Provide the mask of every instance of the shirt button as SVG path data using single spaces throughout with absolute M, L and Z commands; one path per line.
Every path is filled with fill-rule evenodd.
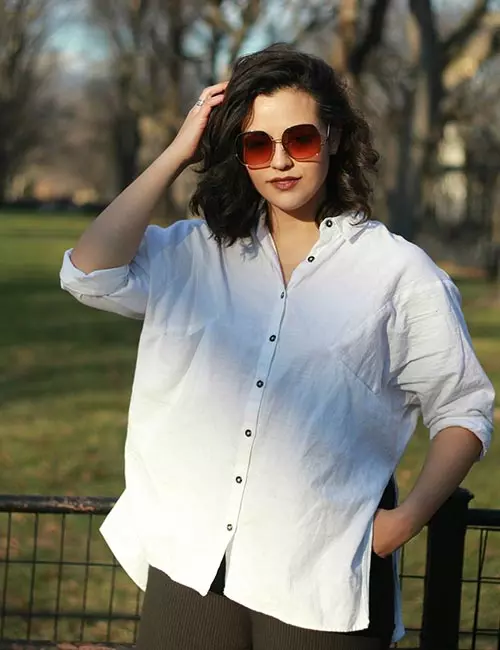
M 327 227 L 332 227 L 333 223 L 334 222 L 330 219 L 327 219 L 325 223 Z
M 262 388 L 264 386 L 264 382 L 261 380 L 259 380 L 256 385 L 258 386 L 256 387 Z
M 242 481 L 242 477 L 238 476 L 236 478 L 236 482 L 240 484 Z
M 281 299 L 284 299 L 285 295 L 285 292 L 282 292 L 281 295 Z
M 272 335 L 269 340 L 272 342 L 276 341 L 276 338 L 278 338 L 274 335 Z
M 227 530 L 230 531 L 234 528 L 233 527 L 232 524 L 228 524 L 227 526 Z
M 252 431 L 248 429 L 245 431 L 245 435 L 248 437 L 251 437 L 252 435 Z
M 315 259 L 315 257 L 314 256 L 310 256 L 309 258 L 308 256 L 308 262 L 312 263 Z

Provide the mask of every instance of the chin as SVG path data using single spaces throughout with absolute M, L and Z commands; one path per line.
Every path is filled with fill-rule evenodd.
M 291 213 L 291 214 L 300 210 L 307 206 L 311 199 L 313 197 L 301 198 L 290 196 L 288 197 L 280 197 L 280 200 L 276 200 L 268 199 L 269 203 L 274 207 L 284 212 Z

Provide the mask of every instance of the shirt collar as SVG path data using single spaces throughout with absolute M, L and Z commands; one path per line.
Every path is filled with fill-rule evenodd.
M 256 235 L 258 242 L 262 242 L 265 237 L 269 234 L 269 230 L 267 224 L 267 215 L 264 211 L 264 213 L 260 215 L 257 225 L 256 230 Z
M 321 223 L 319 228 L 320 234 L 320 238 L 326 240 L 331 238 L 335 232 L 341 236 L 346 241 L 353 244 L 356 238 L 370 223 L 370 221 L 361 222 L 362 214 L 352 211 L 341 214 L 335 217 L 326 217 Z M 265 213 L 260 216 L 255 232 L 256 238 L 261 243 L 265 237 L 269 235 L 269 230 L 267 224 L 266 214 Z
M 326 226 L 326 221 L 328 220 L 333 221 L 333 226 L 343 239 L 347 242 L 353 244 L 366 227 L 370 225 L 370 220 L 362 221 L 363 217 L 363 214 L 355 211 L 350 211 L 335 217 L 327 217 L 320 225 L 320 233 Z

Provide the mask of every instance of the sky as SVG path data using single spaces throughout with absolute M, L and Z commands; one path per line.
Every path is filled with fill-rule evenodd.
M 99 43 L 98 35 L 85 23 L 85 18 L 82 11 L 78 9 L 79 0 L 72 0 L 70 12 L 65 8 L 69 5 L 56 5 L 53 20 L 53 30 L 48 42 L 49 47 L 59 50 L 64 56 L 64 61 L 70 72 L 84 71 L 88 65 L 99 60 L 102 56 L 103 50 L 103 45 Z
M 49 42 L 51 46 L 63 53 L 65 64 L 70 72 L 84 72 L 86 68 L 102 58 L 104 47 L 98 36 L 85 22 L 84 10 L 85 0 L 72 0 L 70 4 L 62 3 L 56 3 L 53 20 L 54 30 Z M 472 0 L 434 0 L 436 8 L 443 9 L 452 7 L 460 13 L 472 7 Z
M 50 45 L 58 49 L 77 54 L 84 52 L 88 45 L 88 41 L 90 36 L 89 31 L 82 26 L 75 24 L 71 24 L 59 27 L 52 35 L 50 39 Z

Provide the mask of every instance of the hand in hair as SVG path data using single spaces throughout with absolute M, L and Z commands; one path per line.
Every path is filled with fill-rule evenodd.
M 186 165 L 191 164 L 200 160 L 199 147 L 199 142 L 207 124 L 212 109 L 222 103 L 224 96 L 224 92 L 228 83 L 229 82 L 225 81 L 209 87 L 205 88 L 200 95 L 199 99 L 189 112 L 187 116 L 171 146 L 177 153 L 180 159 L 185 160 Z

